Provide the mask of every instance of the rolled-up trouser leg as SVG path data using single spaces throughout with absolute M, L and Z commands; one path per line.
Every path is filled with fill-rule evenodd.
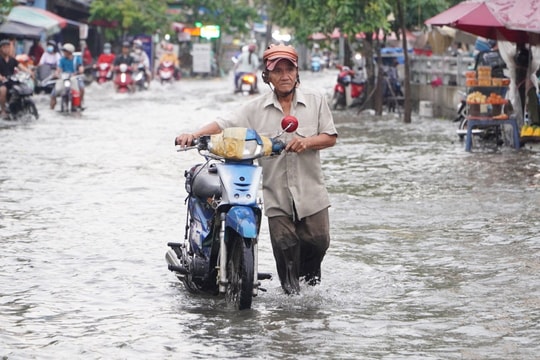
M 320 282 L 321 274 L 321 264 L 330 243 L 329 228 L 329 220 L 328 209 L 323 210 L 303 219 L 297 225 L 296 232 L 301 241 L 300 270 L 300 277 L 304 277 L 305 281 L 311 285 L 315 285 Z
M 302 275 L 309 284 L 314 285 L 318 283 L 321 275 L 320 266 L 330 242 L 329 229 L 328 210 L 326 209 L 294 223 L 292 217 L 281 216 L 268 218 L 271 239 L 275 261 L 282 287 L 286 293 L 299 293 L 299 280 Z

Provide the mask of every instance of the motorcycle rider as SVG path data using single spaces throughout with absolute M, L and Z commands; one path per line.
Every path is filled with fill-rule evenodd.
M 8 80 L 10 76 L 14 74 L 16 69 L 29 73 L 31 73 L 24 65 L 18 62 L 15 58 L 10 55 L 11 49 L 11 45 L 10 40 L 4 39 L 0 41 L 0 105 L 1 111 L 0 116 L 3 118 L 7 118 L 8 116 L 6 105 L 8 92 L 11 85 Z
M 143 45 L 141 40 L 137 39 L 133 43 L 133 51 L 130 55 L 133 57 L 135 66 L 142 64 L 144 68 L 148 85 L 152 79 L 150 70 L 150 61 L 148 56 L 143 49 Z
M 169 62 L 173 63 L 174 67 L 174 78 L 178 80 L 180 78 L 179 74 L 179 70 L 180 62 L 177 56 L 173 53 L 173 49 L 174 49 L 173 45 L 169 43 L 170 44 L 165 44 L 164 48 L 165 52 L 161 57 L 159 61 L 160 65 L 164 63 L 165 62 Z M 158 70 L 159 72 L 159 67 Z
M 125 64 L 129 67 L 132 67 L 134 63 L 134 60 L 130 53 L 130 43 L 126 41 L 125 40 L 122 44 L 121 54 L 116 57 L 114 61 L 114 66 L 115 68 L 121 65 L 121 64 Z M 118 74 L 114 81 L 115 87 L 115 88 L 118 92 L 119 87 L 118 78 Z M 131 93 L 134 89 L 134 85 L 132 84 L 128 84 L 128 86 Z
M 249 127 L 264 136 L 275 136 L 280 129 L 280 123 L 284 116 L 293 115 L 299 119 L 300 125 L 295 134 L 282 134 L 287 143 L 285 150 L 280 156 L 259 159 L 259 163 L 263 168 L 263 191 L 265 211 L 268 221 L 274 256 L 282 288 L 286 294 L 299 294 L 301 279 L 310 285 L 319 284 L 321 277 L 321 263 L 330 243 L 328 209 L 330 202 L 324 182 L 319 150 L 332 146 L 336 143 L 337 135 L 332 116 L 324 95 L 317 91 L 301 88 L 298 70 L 298 54 L 292 46 L 278 45 L 271 45 L 263 54 L 264 69 L 262 77 L 272 90 L 247 103 L 232 114 L 226 115 L 192 133 L 185 133 L 178 136 L 175 142 L 183 147 L 191 144 L 194 139 L 202 135 L 216 134 L 229 127 Z
M 110 69 L 107 77 L 110 81 L 110 79 L 112 72 L 112 67 L 114 63 L 115 59 L 115 54 L 111 52 L 111 44 L 107 42 L 107 43 L 104 44 L 103 53 L 100 54 L 95 65 L 94 66 L 96 72 L 99 64 L 103 64 L 106 63 L 110 65 Z M 97 71 L 96 74 L 97 76 Z
M 115 59 L 115 54 L 111 52 L 111 44 L 107 42 L 107 43 L 104 44 L 103 53 L 99 55 L 98 60 L 97 58 L 97 63 L 107 63 L 111 65 L 111 67 L 114 63 Z
M 243 75 L 247 73 L 251 73 L 256 74 L 259 66 L 259 57 L 255 54 L 256 46 L 255 44 L 250 44 L 247 49 L 247 51 L 243 51 L 238 58 L 238 59 L 234 66 L 234 76 L 235 92 L 241 91 L 240 87 L 239 80 Z M 254 87 L 256 91 L 257 88 L 257 79 L 256 77 Z
M 81 58 L 74 56 L 75 49 L 74 45 L 70 43 L 65 43 L 62 47 L 63 56 L 60 60 L 56 71 L 56 75 L 59 79 L 57 80 L 56 85 L 51 94 L 50 107 L 52 111 L 55 107 L 56 103 L 56 98 L 63 89 L 64 85 L 60 75 L 63 73 L 68 73 L 74 75 L 80 75 L 84 74 L 84 67 Z M 73 80 L 72 83 L 73 89 L 78 90 L 80 93 L 81 106 L 84 100 L 84 82 L 82 76 L 77 76 L 74 82 Z
M 56 46 L 56 44 L 54 40 L 49 40 L 47 43 L 46 51 L 45 52 L 41 57 L 39 63 L 39 65 L 49 65 L 52 69 L 56 69 L 61 58 L 61 56 L 58 52 Z

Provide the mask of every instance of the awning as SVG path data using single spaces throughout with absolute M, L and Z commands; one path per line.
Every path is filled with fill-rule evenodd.
M 23 38 L 32 38 L 39 39 L 41 36 L 41 34 L 45 29 L 29 25 L 11 21 L 7 21 L 0 25 L 0 34 L 3 34 L 16 37 Z
M 57 33 L 67 25 L 68 21 L 65 19 L 51 12 L 38 8 L 26 6 L 17 6 L 12 8 L 12 9 L 7 17 L 7 21 L 20 23 L 44 29 L 48 35 Z

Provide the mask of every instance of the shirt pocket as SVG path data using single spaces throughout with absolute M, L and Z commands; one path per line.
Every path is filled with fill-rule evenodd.
M 318 134 L 318 130 L 316 126 L 311 125 L 307 124 L 309 125 L 299 125 L 298 129 L 296 130 L 296 134 L 301 137 L 305 137 L 314 136 Z

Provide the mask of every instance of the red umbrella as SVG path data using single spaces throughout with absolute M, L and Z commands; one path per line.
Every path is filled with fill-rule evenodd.
M 498 35 L 502 36 L 506 40 L 518 43 L 540 43 L 540 6 L 537 0 L 479 0 L 463 2 L 425 21 L 425 24 L 437 26 L 450 26 L 473 34 L 492 39 L 498 39 Z

